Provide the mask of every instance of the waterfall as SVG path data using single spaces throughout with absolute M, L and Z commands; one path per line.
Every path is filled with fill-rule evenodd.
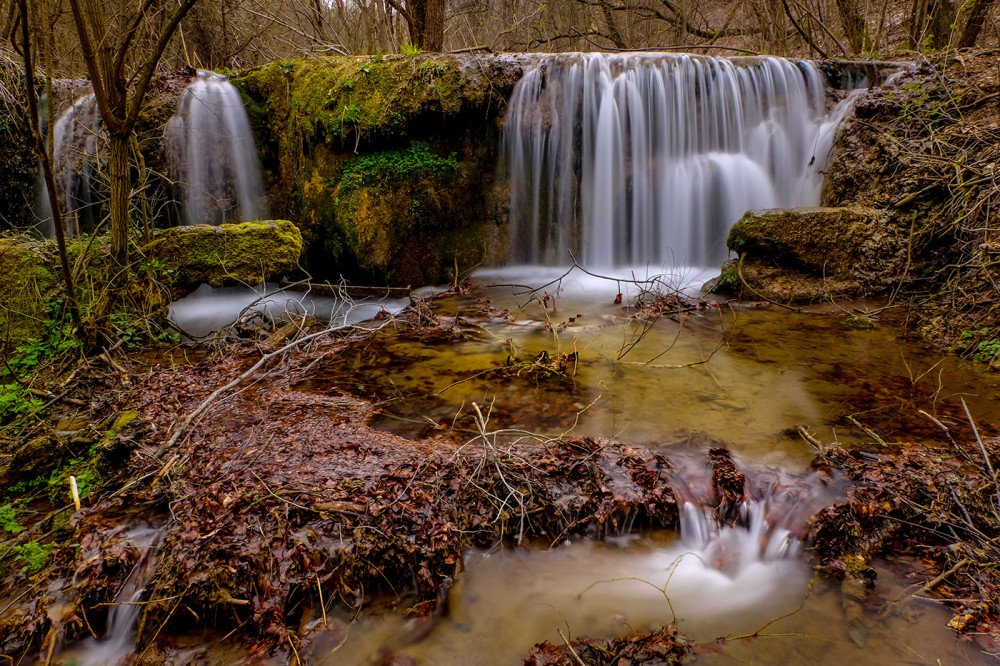
M 140 601 L 148 579 L 154 571 L 164 531 L 161 527 L 142 526 L 131 529 L 124 537 L 140 551 L 140 557 L 115 599 L 115 603 L 109 610 L 105 635 L 102 639 L 86 638 L 62 653 L 63 663 L 74 663 L 80 666 L 112 666 L 125 663 L 128 656 L 134 653 L 138 630 L 137 626 L 143 607 Z
M 225 77 L 200 70 L 183 94 L 176 113 L 169 122 L 166 129 L 167 151 L 170 169 L 187 224 L 218 224 L 224 222 L 260 219 L 266 216 L 262 179 L 256 150 L 248 118 L 238 91 Z
M 99 214 L 93 194 L 98 163 L 98 151 L 101 123 L 95 96 L 90 94 L 79 98 L 59 116 L 53 129 L 53 145 L 49 147 L 58 199 L 62 208 L 66 234 L 72 236 L 79 232 L 81 225 L 87 226 Z M 42 178 L 39 205 L 40 231 L 47 236 L 54 236 L 53 217 L 45 182 Z
M 568 264 L 570 251 L 584 265 L 599 267 L 673 264 L 700 267 L 719 265 L 726 255 L 725 237 L 733 223 L 748 209 L 818 205 L 822 180 L 836 128 L 848 104 L 826 113 L 825 80 L 815 65 L 772 57 L 719 59 L 706 56 L 639 54 L 548 54 L 531 60 L 512 95 L 504 129 L 504 151 L 510 191 L 511 263 Z
M 165 132 L 167 169 L 187 223 L 217 223 L 259 219 L 266 217 L 262 179 L 249 122 L 238 91 L 225 77 L 209 72 L 198 72 L 182 95 L 176 112 L 167 125 Z M 60 204 L 63 208 L 67 233 L 73 235 L 82 228 L 92 228 L 99 217 L 99 201 L 95 193 L 99 162 L 101 123 L 95 96 L 91 94 L 79 98 L 60 115 L 53 131 L 52 157 Z M 52 213 L 43 181 L 39 205 L 40 231 L 49 236 L 53 235 Z

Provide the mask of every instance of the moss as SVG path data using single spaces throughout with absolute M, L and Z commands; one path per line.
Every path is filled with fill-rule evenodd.
M 187 286 L 205 282 L 215 287 L 238 284 L 259 284 L 263 281 L 295 270 L 302 250 L 302 235 L 292 222 L 279 220 L 225 224 L 218 226 L 201 225 L 180 227 L 159 231 L 153 241 L 142 250 L 145 255 L 163 262 L 174 286 Z
M 473 266 L 485 257 L 484 238 L 497 245 L 492 209 L 499 130 L 506 96 L 521 73 L 515 65 L 466 55 L 343 57 L 277 61 L 233 81 L 245 99 L 261 155 L 272 210 L 282 210 L 300 228 L 306 248 L 305 266 L 314 277 L 336 279 L 340 274 L 351 280 L 405 285 L 451 277 L 456 260 L 462 269 Z
M 841 325 L 845 328 L 849 329 L 862 330 L 873 329 L 877 328 L 876 322 L 869 318 L 856 316 L 846 316 L 841 321 Z
M 22 342 L 40 335 L 43 329 L 43 322 L 46 318 L 44 306 L 47 299 L 53 295 L 57 285 L 55 249 L 53 243 L 15 238 L 0 238 L 0 290 L 4 295 L 3 305 L 0 309 L 0 325 L 3 329 L 4 340 L 8 342 L 8 347 L 12 349 Z

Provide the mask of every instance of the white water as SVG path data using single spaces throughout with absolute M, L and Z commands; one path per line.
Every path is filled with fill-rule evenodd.
M 719 59 L 704 56 L 645 54 L 570 54 L 541 56 L 532 62 L 512 94 L 505 125 L 504 150 L 510 185 L 511 263 L 570 264 L 570 253 L 588 267 L 671 265 L 700 267 L 717 266 L 726 255 L 725 240 L 728 229 L 749 209 L 819 205 L 822 178 L 837 127 L 850 105 L 844 102 L 827 113 L 824 78 L 815 65 L 772 57 Z
M 176 112 L 166 127 L 167 152 L 171 173 L 176 185 L 187 224 L 216 224 L 261 219 L 267 215 L 260 166 L 248 118 L 238 91 L 225 77 L 209 72 L 200 71 L 184 91 Z
M 767 501 L 748 503 L 742 524 L 722 526 L 698 506 L 688 503 L 682 507 L 681 539 L 668 540 L 631 537 L 612 538 L 601 544 L 586 540 L 539 549 L 520 549 L 498 553 L 467 553 L 464 569 L 449 597 L 448 612 L 427 636 L 414 643 L 407 621 L 370 618 L 349 629 L 346 644 L 325 660 L 329 646 L 318 638 L 314 655 L 318 663 L 373 663 L 372 655 L 407 655 L 420 664 L 519 664 L 533 644 L 546 640 L 562 645 L 560 630 L 567 636 L 608 637 L 675 623 L 681 632 L 698 640 L 755 632 L 770 620 L 795 609 L 807 594 L 810 569 L 797 554 L 801 546 L 784 525 L 767 517 Z M 337 644 L 341 637 L 333 634 L 330 643 Z
M 106 631 L 101 639 L 86 639 L 68 649 L 61 655 L 62 663 L 71 663 L 77 666 L 116 666 L 122 663 L 127 656 L 134 654 L 137 635 L 137 624 L 143 607 L 140 601 L 147 581 L 155 566 L 162 536 L 164 532 L 163 528 L 139 527 L 131 530 L 124 538 L 132 542 L 140 551 L 140 557 L 125 583 L 115 598 L 116 605 L 111 606 L 108 614 Z
M 347 324 L 359 323 L 375 317 L 383 310 L 393 313 L 401 311 L 409 302 L 409 298 L 374 298 L 349 302 L 339 298 L 317 296 L 291 291 L 281 291 L 276 285 L 266 284 L 256 288 L 236 287 L 216 288 L 203 284 L 191 294 L 170 304 L 168 321 L 186 335 L 195 339 L 205 337 L 238 321 L 252 324 L 297 319 L 309 314 L 319 320 Z
M 90 94 L 79 98 L 59 116 L 53 130 L 53 146 L 49 147 L 57 193 L 63 216 L 65 232 L 71 236 L 79 232 L 80 218 L 88 214 L 90 207 L 94 204 L 93 189 L 101 122 L 95 96 Z M 40 193 L 39 209 L 41 222 L 40 231 L 47 236 L 54 236 L 52 211 L 46 186 L 42 178 Z

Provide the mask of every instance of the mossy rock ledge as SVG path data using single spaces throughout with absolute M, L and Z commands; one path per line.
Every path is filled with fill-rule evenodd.
M 146 257 L 164 263 L 172 289 L 179 290 L 206 283 L 214 287 L 241 285 L 257 285 L 265 281 L 297 270 L 302 248 L 302 236 L 295 224 L 285 220 L 269 220 L 235 224 L 182 226 L 157 231 L 154 239 L 143 250 Z
M 57 281 L 57 259 L 54 244 L 18 237 L 0 238 L 0 288 L 4 295 L 4 307 L 0 308 L 0 330 L 12 348 L 24 341 L 42 334 L 43 323 L 46 319 L 45 302 L 56 293 Z
M 720 277 L 706 285 L 706 290 L 721 292 L 743 292 L 746 297 L 761 297 L 782 302 L 812 302 L 831 297 L 866 297 L 884 294 L 896 283 L 906 267 L 906 240 L 904 231 L 892 223 L 885 211 L 862 207 L 839 207 L 835 208 L 805 208 L 749 211 L 731 228 L 726 244 L 739 258 L 724 265 Z

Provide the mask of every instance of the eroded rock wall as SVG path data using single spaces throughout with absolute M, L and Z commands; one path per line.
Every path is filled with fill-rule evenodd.
M 244 94 L 262 157 L 272 213 L 290 218 L 302 231 L 306 246 L 306 267 L 315 278 L 336 278 L 341 273 L 354 280 L 405 286 L 450 281 L 481 263 L 503 257 L 506 241 L 504 199 L 498 194 L 496 177 L 500 130 L 507 97 L 520 72 L 513 63 L 474 56 L 427 55 L 414 57 L 398 56 L 344 57 L 275 62 L 234 81 Z

